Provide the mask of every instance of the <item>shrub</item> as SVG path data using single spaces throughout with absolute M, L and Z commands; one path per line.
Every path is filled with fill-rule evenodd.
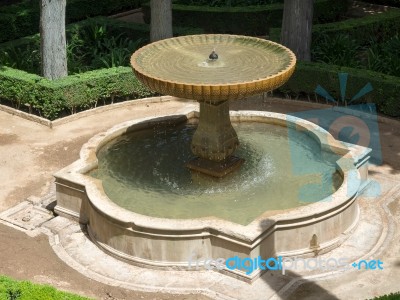
M 345 35 L 356 42 L 359 46 L 368 45 L 372 42 L 370 41 L 379 42 L 389 39 L 395 34 L 400 32 L 400 24 L 399 20 L 400 16 L 400 10 L 396 9 L 392 9 L 379 14 L 367 16 L 362 18 L 344 20 L 344 21 L 322 24 L 314 24 L 312 29 L 313 35 L 313 39 L 317 40 L 326 36 L 333 38 L 337 35 Z M 271 28 L 269 32 L 269 38 L 274 41 L 279 41 L 281 28 Z
M 134 32 L 129 32 L 129 36 L 133 39 L 128 38 L 127 30 L 122 31 L 106 22 L 102 22 L 106 18 L 99 18 L 94 20 L 88 20 L 84 22 L 72 24 L 67 29 L 67 50 L 68 68 L 69 74 L 74 74 L 96 69 L 129 65 L 129 59 L 133 52 L 141 46 L 148 40 L 144 38 L 143 32 L 139 31 L 136 36 Z M 16 43 L 12 42 L 0 46 L 0 64 L 10 67 L 39 75 L 41 74 L 40 67 L 40 45 L 39 36 L 37 35 L 32 39 L 24 39 L 26 43 L 20 42 Z
M 50 286 L 34 284 L 30 282 L 26 281 L 16 281 L 4 276 L 0 276 L 0 299 L 5 300 L 32 300 L 51 299 L 58 300 L 56 299 L 71 300 L 88 300 L 88 298 L 83 297 L 69 293 L 56 290 L 56 289 Z
M 144 24 L 138 24 L 128 23 L 103 17 L 99 17 L 72 24 L 67 26 L 67 45 L 68 67 L 69 74 L 74 74 L 96 69 L 121 66 L 129 66 L 129 58 L 136 49 L 148 42 L 149 32 L 149 26 Z M 39 35 L 30 36 L 14 41 L 0 44 L 0 62 L 2 65 L 40 75 Z M 200 33 L 197 30 L 182 28 L 173 28 L 176 35 Z
M 393 36 L 389 40 L 379 43 L 371 39 L 370 45 L 362 47 L 359 45 L 347 35 L 342 34 L 340 35 L 334 35 L 332 38 L 327 35 L 323 35 L 317 40 L 313 39 L 312 52 L 312 60 L 316 62 L 321 62 L 329 64 L 351 67 L 357 67 L 383 73 L 389 75 L 400 77 L 400 56 L 398 53 L 398 49 L 400 49 L 400 40 L 398 35 Z
M 33 41 L 16 47 L 10 46 L 6 48 L 0 50 L 0 65 L 7 66 L 16 69 L 23 70 L 29 73 L 40 74 L 40 62 L 39 43 L 38 39 Z
M 364 0 L 362 1 L 366 2 L 379 5 L 391 6 L 396 7 L 400 7 L 400 0 Z
M 130 67 L 123 67 L 104 69 L 73 75 L 57 80 L 51 81 L 36 75 L 5 67 L 0 67 L 0 99 L 18 109 L 22 109 L 27 106 L 31 108 L 32 112 L 49 119 L 54 119 L 65 114 L 75 113 L 81 110 L 96 107 L 100 101 L 115 101 L 121 98 L 128 98 L 132 99 L 150 96 L 155 94 L 140 84 L 134 75 Z
M 281 3 L 284 1 L 282 0 L 210 0 L 212 1 L 206 0 L 174 0 L 173 3 L 182 5 L 199 6 L 221 7 L 225 6 L 227 7 L 244 6 L 265 5 L 277 3 Z
M 39 32 L 40 12 L 39 1 L 23 0 L 21 2 L 13 5 L 5 6 L 0 7 L 0 42 L 4 42 L 25 36 L 31 35 Z M 115 0 L 111 1 L 107 0 L 68 0 L 66 10 L 66 23 L 71 23 L 90 17 L 109 14 L 123 10 L 141 7 L 140 6 L 142 0 Z
M 143 98 L 154 94 L 138 82 L 130 67 L 112 67 L 108 69 L 103 69 L 72 75 L 58 80 L 50 81 L 37 75 L 3 66 L 0 66 L 0 98 L 4 103 L 19 109 L 24 109 L 28 106 L 28 111 L 50 119 L 54 119 L 63 115 L 77 112 L 81 110 L 97 106 L 101 100 L 105 103 L 127 99 Z M 68 35 L 79 34 L 85 32 L 87 38 L 100 43 L 95 49 L 101 48 L 112 49 L 108 55 L 95 59 L 93 63 L 97 66 L 112 66 L 125 60 L 131 54 L 130 50 L 115 47 L 136 47 L 138 38 L 146 41 L 149 35 L 149 26 L 145 24 L 135 24 L 99 17 L 68 25 Z M 38 35 L 26 37 L 16 41 L 0 44 L 0 49 L 6 49 L 12 45 L 19 47 L 27 47 L 38 40 Z M 174 28 L 174 35 L 180 35 L 202 33 L 202 31 L 190 28 Z M 104 27 L 115 37 L 104 43 Z M 81 47 L 81 41 L 78 35 L 69 49 Z M 76 58 L 84 60 L 91 55 L 84 52 L 76 52 Z M 81 29 L 89 26 L 90 30 L 86 31 Z M 123 33 L 123 39 L 115 39 Z M 23 62 L 20 56 L 17 61 Z M 130 41 L 134 39 L 136 42 Z M 84 71 L 83 67 L 80 71 Z
M 392 9 L 383 13 L 356 19 L 349 19 L 344 21 L 325 24 L 317 24 L 313 26 L 313 39 L 318 39 L 323 35 L 327 35 L 332 38 L 337 35 L 347 35 L 350 39 L 355 40 L 358 45 L 362 46 L 370 44 L 371 41 L 380 42 L 387 40 L 400 31 L 400 24 L 399 20 L 400 16 L 400 10 L 396 9 Z
M 359 67 L 361 62 L 357 58 L 359 52 L 361 47 L 357 45 L 356 41 L 352 39 L 348 35 L 340 34 L 341 35 L 336 35 L 332 38 L 328 35 L 323 35 L 318 38 L 320 39 L 313 39 L 312 48 L 312 60 L 316 62 L 323 62 L 328 64 L 345 66 L 352 67 Z
M 173 4 L 173 21 L 175 26 L 186 26 L 198 28 L 202 28 L 207 33 L 229 33 L 249 35 L 265 35 L 268 31 L 270 27 L 277 27 L 281 26 L 283 11 L 283 3 L 269 4 L 271 5 L 239 6 L 229 6 L 219 7 Z M 316 0 L 314 6 L 314 21 L 316 22 L 337 20 L 348 8 L 348 0 L 340 0 L 336 1 L 326 0 Z M 145 23 L 150 23 L 150 6 L 148 2 L 142 5 Z
M 142 0 L 115 0 L 111 1 L 107 0 L 67 0 L 66 15 L 66 22 L 69 23 L 74 22 L 90 17 L 98 16 L 103 15 L 108 15 L 125 10 L 130 9 L 139 8 L 141 4 Z
M 395 76 L 399 76 L 399 54 L 400 41 L 399 37 L 400 29 L 400 10 L 394 9 L 378 15 L 369 16 L 358 19 L 354 19 L 328 24 L 317 24 L 313 25 L 312 34 L 312 45 L 311 49 L 313 61 L 350 67 L 359 67 Z M 269 36 L 270 40 L 279 42 L 281 33 L 280 28 L 271 28 Z
M 400 117 L 400 78 L 366 70 L 315 63 L 298 62 L 295 72 L 288 82 L 279 89 L 283 93 L 291 95 L 295 97 L 307 95 L 313 98 L 315 97 L 315 90 L 318 85 L 322 86 L 336 99 L 340 99 L 340 88 L 338 80 L 338 73 L 343 72 L 349 74 L 346 94 L 352 96 L 356 95 L 360 89 L 370 82 L 374 90 L 365 96 L 360 101 L 376 104 L 378 111 L 392 117 Z
M 39 5 L 39 1 L 33 1 L 25 0 L 20 3 L 8 6 L 0 7 L 0 42 L 11 40 L 20 37 L 30 35 L 34 33 L 39 32 L 40 10 Z
M 391 293 L 386 295 L 375 297 L 372 299 L 370 300 L 400 300 L 400 292 L 395 292 L 397 293 Z
M 400 57 L 399 52 L 400 46 L 400 42 L 399 33 L 385 42 L 372 44 L 367 53 L 367 65 L 368 69 L 379 72 L 395 76 L 400 77 Z

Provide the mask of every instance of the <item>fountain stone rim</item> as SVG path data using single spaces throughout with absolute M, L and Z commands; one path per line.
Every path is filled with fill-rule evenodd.
M 291 76 L 295 70 L 296 58 L 293 52 L 288 48 L 278 43 L 272 41 L 259 38 L 240 35 L 222 34 L 203 34 L 199 35 L 190 35 L 171 38 L 154 42 L 144 46 L 133 53 L 130 60 L 132 69 L 134 73 L 140 81 L 144 83 L 152 89 L 162 94 L 200 101 L 220 102 L 221 101 L 241 99 L 246 97 L 275 89 L 285 83 Z M 278 72 L 263 78 L 240 82 L 224 83 L 206 83 L 202 84 L 198 83 L 190 83 L 160 78 L 155 74 L 151 74 L 147 72 L 138 64 L 137 59 L 143 52 L 161 45 L 168 43 L 180 42 L 200 37 L 208 38 L 213 37 L 219 37 L 221 36 L 230 39 L 244 39 L 256 42 L 268 44 L 282 49 L 289 58 L 289 64 Z
M 114 203 L 105 195 L 101 181 L 86 174 L 97 165 L 96 153 L 102 146 L 126 132 L 134 126 L 139 129 L 154 123 L 154 117 L 138 119 L 120 124 L 91 138 L 81 149 L 80 159 L 55 174 L 57 204 L 54 210 L 57 214 L 74 219 L 85 225 L 92 241 L 103 250 L 110 254 L 135 265 L 159 269 L 188 269 L 188 256 L 192 254 L 199 258 L 216 257 L 230 257 L 237 255 L 252 257 L 259 255 L 266 257 L 280 256 L 284 257 L 313 256 L 317 253 L 323 253 L 339 246 L 356 226 L 360 217 L 357 196 L 368 182 L 368 170 L 369 148 L 337 142 L 332 136 L 320 127 L 310 122 L 298 118 L 277 113 L 253 111 L 230 112 L 231 121 L 265 122 L 282 126 L 292 126 L 301 130 L 306 130 L 324 147 L 328 147 L 343 154 L 342 158 L 337 161 L 339 169 L 343 172 L 343 183 L 328 201 L 322 201 L 301 207 L 279 211 L 274 216 L 263 214 L 246 226 L 215 218 L 177 220 L 144 216 L 127 210 Z M 178 122 L 199 116 L 191 104 L 174 115 L 166 113 L 162 116 Z M 227 270 L 226 274 L 248 282 L 255 280 L 264 272 L 258 269 L 249 275 L 237 270 Z M 316 246 L 310 245 L 310 240 L 317 240 Z
M 55 174 L 56 179 L 67 179 L 77 183 L 82 182 L 86 188 L 89 202 L 104 214 L 115 220 L 125 223 L 131 223 L 131 226 L 146 227 L 156 230 L 173 230 L 186 231 L 210 228 L 220 230 L 222 225 L 236 235 L 246 240 L 253 240 L 259 233 L 248 229 L 256 229 L 266 218 L 264 213 L 247 225 L 243 225 L 214 217 L 186 219 L 172 219 L 147 216 L 124 209 L 113 202 L 106 196 L 100 180 L 85 174 L 97 167 L 98 163 L 96 153 L 108 142 L 125 133 L 127 128 L 137 124 L 141 126 L 152 123 L 153 117 L 148 117 L 118 124 L 107 131 L 96 135 L 83 145 L 80 154 L 80 159 L 71 165 L 63 169 Z M 347 200 L 354 198 L 359 190 L 363 183 L 355 165 L 372 150 L 368 148 L 336 141 L 331 134 L 314 123 L 295 117 L 277 113 L 254 111 L 243 111 L 239 112 L 231 112 L 231 121 L 248 122 L 260 122 L 274 119 L 273 123 L 281 126 L 285 124 L 308 131 L 313 138 L 319 142 L 322 148 L 329 148 L 344 154 L 337 162 L 338 170 L 344 178 L 340 187 L 330 196 L 317 202 L 304 206 L 278 211 L 273 215 L 268 216 L 269 221 L 285 221 L 305 219 L 318 216 L 326 211 L 341 207 L 344 203 L 343 198 Z M 193 118 L 198 113 L 190 110 L 185 114 L 168 116 L 172 119 Z M 108 213 L 112 211 L 115 215 Z

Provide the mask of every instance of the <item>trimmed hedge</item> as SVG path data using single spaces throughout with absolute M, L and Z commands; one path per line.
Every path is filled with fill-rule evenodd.
M 173 3 L 177 4 L 186 5 L 206 6 L 219 7 L 230 7 L 241 6 L 239 7 L 247 6 L 262 5 L 266 5 L 276 3 L 283 3 L 284 0 L 211 0 L 213 1 L 205 0 L 173 0 Z
M 0 67 L 0 99 L 11 102 L 12 106 L 20 109 L 29 106 L 41 116 L 50 119 L 54 119 L 67 112 L 74 113 L 80 110 L 95 107 L 100 100 L 112 99 L 122 97 L 133 99 L 147 97 L 155 94 L 145 88 L 135 77 L 130 67 L 121 67 L 106 69 L 102 69 L 69 76 L 58 80 L 51 81 L 39 76 L 10 68 Z
M 392 36 L 396 33 L 400 32 L 400 9 L 392 9 L 385 12 L 378 14 L 355 19 L 351 19 L 339 22 L 323 24 L 315 24 L 312 29 L 313 33 L 313 41 L 317 40 L 321 36 L 326 34 L 331 36 L 343 34 L 356 41 L 360 45 L 366 45 L 372 38 L 380 41 Z M 280 28 L 271 28 L 269 34 L 269 39 L 273 41 L 279 42 L 281 30 Z
M 339 34 L 343 34 L 356 41 L 360 45 L 364 45 L 369 43 L 371 38 L 379 42 L 391 37 L 400 31 L 400 9 L 391 9 L 385 12 L 356 19 L 350 19 L 345 21 L 325 24 L 318 24 L 313 27 L 313 39 L 318 39 L 321 35 L 327 34 L 331 36 Z
M 39 1 L 33 1 L 25 0 L 20 3 L 8 6 L 0 7 L 0 42 L 11 40 L 20 37 L 33 34 L 34 33 L 39 32 L 40 12 L 39 9 Z
M 0 66 L 0 99 L 18 109 L 29 110 L 49 119 L 54 119 L 65 114 L 70 114 L 85 109 L 95 107 L 99 101 L 114 101 L 114 99 L 125 98 L 133 99 L 156 95 L 143 86 L 135 77 L 130 67 L 121 67 L 97 70 L 73 75 L 57 80 L 51 81 L 37 75 L 14 69 Z M 107 25 L 117 35 L 123 32 L 129 38 L 135 39 L 139 38 L 148 39 L 149 35 L 149 25 L 130 23 L 103 17 L 97 17 L 68 25 L 67 30 L 85 27 L 91 24 Z M 38 34 L 22 38 L 18 40 L 0 44 L 0 48 L 6 48 L 10 46 L 24 47 L 28 44 L 33 43 L 39 38 Z M 197 34 L 204 33 L 199 29 L 173 27 L 174 36 L 190 34 Z
M 20 3 L 8 6 L 0 7 L 0 42 L 3 42 L 34 34 L 39 32 L 40 18 L 40 12 L 39 1 L 25 0 Z M 66 15 L 66 24 L 84 19 L 87 17 L 109 14 L 126 9 L 138 8 L 141 4 L 141 0 L 115 0 L 111 1 L 107 0 L 67 0 Z
M 400 78 L 379 73 L 365 70 L 344 67 L 315 63 L 298 62 L 295 71 L 293 75 L 286 84 L 282 86 L 279 90 L 284 93 L 296 96 L 307 95 L 314 97 L 316 88 L 319 84 L 330 93 L 330 95 L 336 99 L 340 99 L 340 88 L 339 84 L 338 73 L 349 73 L 346 93 L 348 98 L 350 98 L 357 94 L 360 89 L 364 87 L 367 83 L 372 83 L 373 91 L 362 97 L 362 102 L 372 103 L 376 104 L 378 111 L 392 117 L 400 117 Z
M 133 74 L 131 68 L 125 67 L 98 70 L 70 76 L 56 81 L 50 81 L 38 76 L 20 71 L 2 67 L 0 71 L 0 94 L 2 98 L 12 102 L 13 106 L 20 107 L 28 104 L 46 118 L 54 119 L 67 109 L 71 114 L 79 110 L 93 107 L 102 99 L 121 97 L 140 98 L 155 95 L 141 85 Z M 295 95 L 315 95 L 315 88 L 319 85 L 323 86 L 335 99 L 340 99 L 340 89 L 338 79 L 338 72 L 348 73 L 347 95 L 351 98 L 367 83 L 372 83 L 373 91 L 362 98 L 364 102 L 375 103 L 379 111 L 389 116 L 400 117 L 400 78 L 363 70 L 313 63 L 299 62 L 293 75 L 287 83 L 279 89 L 283 93 Z
M 116 35 L 123 33 L 129 38 L 135 39 L 140 38 L 148 41 L 150 33 L 150 26 L 147 24 L 141 24 L 122 21 L 115 19 L 104 17 L 95 17 L 93 18 L 89 18 L 82 21 L 70 24 L 66 26 L 66 30 L 67 34 L 72 30 L 78 30 L 87 26 L 98 24 L 107 26 L 111 28 L 113 33 Z M 14 40 L 0 43 L 0 49 L 4 49 L 10 47 L 22 47 L 28 44 L 38 42 L 41 36 L 37 33 L 30 36 L 25 36 L 21 38 Z M 205 32 L 199 28 L 181 27 L 174 27 L 173 32 L 174 36 L 190 35 L 195 34 L 201 34 Z
M 283 11 L 283 3 L 275 3 L 277 4 L 255 6 L 233 7 L 190 6 L 186 5 L 173 4 L 173 21 L 175 26 L 185 26 L 201 28 L 207 33 L 229 33 L 249 35 L 265 35 L 270 27 L 277 27 L 281 26 Z M 340 0 L 336 1 L 328 0 L 316 0 L 314 6 L 314 22 L 324 22 L 337 20 L 340 15 L 347 11 L 349 0 Z M 145 23 L 150 23 L 150 4 L 146 3 L 142 5 Z
M 396 7 L 400 7 L 400 0 L 364 0 L 362 1 L 378 5 L 382 5 Z
M 83 297 L 69 293 L 57 290 L 55 288 L 48 285 L 44 285 L 34 284 L 28 281 L 17 281 L 5 276 L 0 276 L 0 299 L 5 300 L 36 300 L 51 299 L 55 300 L 59 299 L 66 300 L 89 300 L 89 298 Z
M 369 300 L 400 300 L 400 292 L 395 292 L 397 293 L 392 293 L 381 296 L 378 296 L 371 299 Z
M 75 22 L 89 17 L 104 15 L 108 15 L 126 10 L 140 8 L 141 4 L 143 0 L 83 0 L 67 0 L 66 15 L 66 22 L 69 23 Z

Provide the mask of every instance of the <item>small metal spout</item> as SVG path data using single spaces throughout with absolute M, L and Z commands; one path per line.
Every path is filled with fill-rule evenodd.
M 215 60 L 218 59 L 218 55 L 215 51 L 214 49 L 209 56 L 210 61 L 211 60 Z

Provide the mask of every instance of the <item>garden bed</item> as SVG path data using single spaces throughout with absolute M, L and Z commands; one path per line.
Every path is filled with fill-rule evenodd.
M 0 70 L 0 103 L 49 119 L 53 119 L 108 103 L 151 96 L 156 94 L 147 89 L 137 80 L 129 66 L 129 58 L 136 48 L 148 42 L 149 32 L 149 26 L 145 24 L 135 24 L 102 17 L 99 17 L 68 25 L 67 31 L 68 41 L 69 74 L 76 73 L 65 78 L 51 81 L 40 76 L 39 35 L 30 36 L 14 41 L 0 44 L 0 58 L 4 63 Z M 174 28 L 174 35 L 180 35 L 201 33 L 201 31 L 189 28 Z
M 22 0 L 12 5 L 0 6 L 0 42 L 3 42 L 34 34 L 39 32 L 40 18 L 40 10 L 39 1 Z M 90 17 L 102 15 L 106 15 L 130 9 L 139 8 L 141 4 L 142 0 L 115 0 L 111 1 L 107 0 L 68 0 L 66 8 L 66 22 L 67 24 L 81 20 Z
M 207 33 L 227 33 L 247 35 L 265 35 L 270 27 L 277 27 L 281 26 L 283 13 L 283 3 L 276 3 L 267 5 L 241 6 L 209 6 L 173 4 L 172 8 L 173 12 L 173 21 L 175 26 L 185 26 L 199 28 L 203 29 Z M 314 6 L 314 22 L 319 23 L 331 22 L 339 19 L 347 11 L 349 3 L 348 0 L 340 0 L 336 1 L 326 0 L 316 0 Z M 150 24 L 150 4 L 145 2 L 142 6 L 145 22 Z
M 347 101 L 359 93 L 362 88 L 369 83 L 373 90 L 351 104 L 369 103 L 375 104 L 379 112 L 391 117 L 400 118 L 400 78 L 386 75 L 381 73 L 354 68 L 308 62 L 298 62 L 294 73 L 287 83 L 278 90 L 284 94 L 296 98 L 309 98 L 310 100 L 319 98 L 315 91 L 318 85 L 324 88 L 333 98 L 337 100 L 336 104 L 329 102 L 333 105 L 346 105 L 341 100 L 341 91 L 338 73 L 348 73 L 348 78 L 346 96 Z
M 333 65 L 338 65 L 369 70 L 382 73 L 389 75 L 400 77 L 400 55 L 398 49 L 400 49 L 400 9 L 392 9 L 382 13 L 361 18 L 326 24 L 319 24 L 313 25 L 312 32 L 312 43 L 311 52 L 313 61 Z M 280 28 L 271 28 L 269 39 L 279 42 L 280 38 Z

